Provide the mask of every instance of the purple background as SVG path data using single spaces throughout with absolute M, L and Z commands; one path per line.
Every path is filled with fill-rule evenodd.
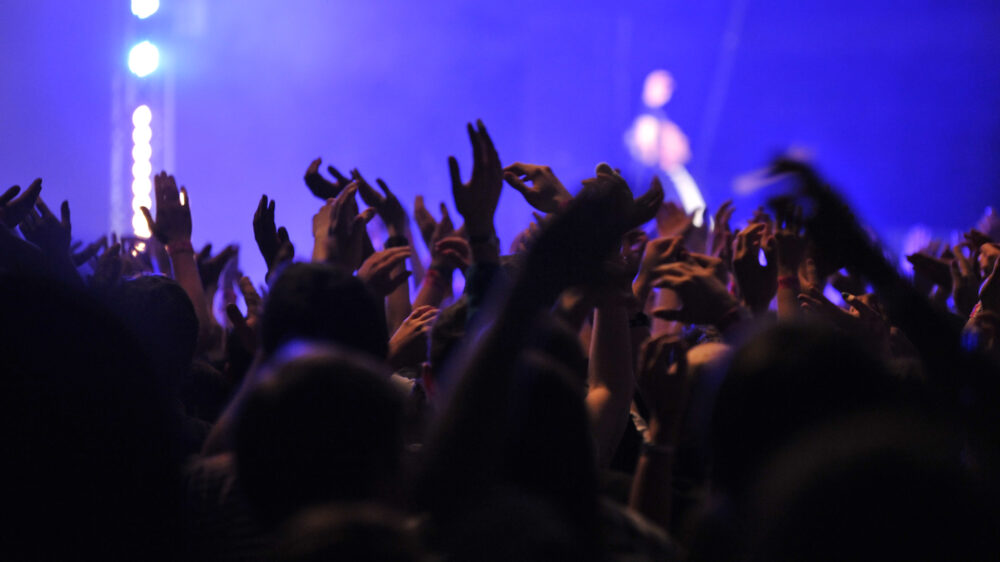
M 995 0 L 927 1 L 682 1 L 376 2 L 161 0 L 161 10 L 146 22 L 132 22 L 128 0 L 5 0 L 0 9 L 0 183 L 25 185 L 42 175 L 48 201 L 71 200 L 76 237 L 89 240 L 108 229 L 113 125 L 130 121 L 128 113 L 112 115 L 113 79 L 124 74 L 130 42 L 147 37 L 161 48 L 164 72 L 173 72 L 176 96 L 174 173 L 191 191 L 195 242 L 241 243 L 243 268 L 260 282 L 264 267 L 252 239 L 251 215 L 262 192 L 277 199 L 277 222 L 288 226 L 301 258 L 311 251 L 310 218 L 319 206 L 300 179 L 309 161 L 317 156 L 344 169 L 357 166 L 371 179 L 382 176 L 408 206 L 419 192 L 431 202 L 451 201 L 446 156 L 456 154 L 467 178 L 471 156 L 463 123 L 481 117 L 490 129 L 504 162 L 522 161 L 549 164 L 568 186 L 589 175 L 600 160 L 624 168 L 638 191 L 645 191 L 650 172 L 630 163 L 622 136 L 641 109 L 641 83 L 648 72 L 661 67 L 673 73 L 678 89 L 665 111 L 690 137 L 693 156 L 690 168 L 712 208 L 731 195 L 732 181 L 789 145 L 807 147 L 876 229 L 889 235 L 919 221 L 937 229 L 968 226 L 999 198 L 1000 6 Z M 509 188 L 502 197 L 497 221 L 505 247 L 529 218 L 527 205 Z M 738 218 L 747 216 L 757 201 L 737 199 Z

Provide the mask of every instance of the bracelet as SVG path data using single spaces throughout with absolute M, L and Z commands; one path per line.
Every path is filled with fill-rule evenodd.
M 649 316 L 643 312 L 640 311 L 631 318 L 629 320 L 629 328 L 650 328 L 652 324 Z
M 656 444 L 649 441 L 643 441 L 641 448 L 641 454 L 652 454 L 673 455 L 675 452 L 675 447 L 671 445 Z
M 384 244 L 384 248 L 387 249 L 397 247 L 404 247 L 409 245 L 409 239 L 404 235 L 395 235 L 389 237 Z
M 434 283 L 439 285 L 446 286 L 449 282 L 449 276 L 439 268 L 435 267 L 429 267 L 425 272 L 425 282 Z
M 169 255 L 188 253 L 194 254 L 194 249 L 190 240 L 180 240 L 175 242 L 172 242 L 166 245 L 166 250 Z
M 800 282 L 798 276 L 789 275 L 787 276 L 779 276 L 777 280 L 777 284 L 778 288 L 789 289 L 798 291 L 800 288 Z

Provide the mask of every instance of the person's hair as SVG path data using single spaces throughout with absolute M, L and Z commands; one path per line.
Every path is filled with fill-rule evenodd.
M 285 526 L 277 547 L 277 559 L 283 562 L 323 562 L 333 560 L 348 560 L 356 562 L 417 562 L 422 559 L 420 546 L 414 531 L 403 514 L 372 503 L 331 504 L 308 509 L 292 518 Z
M 751 495 L 753 505 L 747 512 L 746 560 L 779 562 L 801 560 L 995 560 L 1000 548 L 1000 530 L 989 496 L 961 465 L 954 435 L 920 416 L 883 412 L 854 416 L 806 434 L 774 458 Z
M 386 357 L 388 350 L 388 331 L 379 302 L 363 283 L 346 270 L 324 263 L 295 263 L 286 267 L 271 287 L 265 303 L 261 324 L 261 337 L 264 354 L 269 356 L 284 344 L 294 339 L 309 340 L 333 344 L 364 352 L 381 359 Z
M 887 404 L 896 397 L 897 383 L 879 360 L 850 338 L 821 325 L 789 323 L 771 326 L 750 337 L 731 357 L 725 378 L 720 387 L 713 414 L 711 433 L 713 463 L 712 472 L 713 483 L 730 493 L 739 494 L 771 455 L 796 433 L 846 414 Z
M 371 499 L 392 479 L 398 467 L 402 444 L 402 397 L 381 368 L 355 354 L 327 349 L 313 351 L 280 365 L 272 376 L 251 393 L 238 413 L 235 435 L 235 449 L 238 473 L 248 498 L 265 520 L 276 523 L 302 508 L 331 501 L 355 501 Z
M 185 291 L 176 281 L 161 275 L 147 275 L 126 281 L 111 290 L 107 295 L 107 302 L 140 344 L 142 352 L 147 356 L 154 371 L 164 384 L 173 391 L 177 391 L 190 369 L 195 352 L 199 330 L 199 325 L 194 306 Z
M 4 507 L 9 516 L 3 532 L 3 556 L 12 559 L 69 559 L 84 556 L 96 559 L 174 559 L 183 540 L 180 513 L 181 504 L 179 427 L 163 387 L 151 373 L 148 357 L 139 350 L 140 345 L 118 319 L 89 295 L 44 279 L 0 275 L 0 352 L 4 382 L 0 410 L 0 440 L 3 444 Z

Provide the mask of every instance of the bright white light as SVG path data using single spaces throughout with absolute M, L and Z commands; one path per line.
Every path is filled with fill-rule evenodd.
M 658 159 L 658 145 L 659 123 L 656 117 L 648 114 L 640 115 L 634 122 L 632 129 L 629 134 L 634 156 L 646 165 L 652 165 L 656 163 Z
M 148 196 L 152 191 L 152 183 L 148 177 L 143 177 L 141 178 L 135 178 L 132 183 L 132 191 L 135 196 Z
M 149 238 L 151 234 L 145 219 L 141 213 L 133 215 L 132 225 L 135 235 L 140 238 Z
M 136 127 L 133 131 L 132 139 L 135 144 L 149 144 L 152 137 L 152 133 L 151 128 L 147 126 L 141 127 Z
M 146 105 L 139 105 L 134 111 L 132 117 L 132 122 L 135 127 L 147 127 L 150 125 L 152 118 L 152 114 L 150 108 Z
M 152 171 L 151 163 L 147 160 L 139 160 L 134 162 L 132 169 L 133 178 L 137 179 L 142 178 L 148 179 Z
M 666 104 L 672 96 L 674 88 L 674 81 L 672 75 L 667 71 L 662 69 L 652 71 L 645 79 L 642 97 L 645 105 L 650 108 L 657 108 Z
M 139 77 L 144 77 L 150 74 L 157 69 L 159 62 L 159 53 L 157 47 L 148 41 L 143 41 L 133 46 L 128 55 L 128 66 L 131 71 Z
M 140 144 L 135 144 L 132 150 L 132 157 L 134 161 L 145 160 L 150 160 L 152 152 L 150 144 L 146 143 L 138 143 Z
M 134 15 L 140 19 L 145 19 L 157 12 L 159 5 L 159 0 L 131 0 L 131 10 Z

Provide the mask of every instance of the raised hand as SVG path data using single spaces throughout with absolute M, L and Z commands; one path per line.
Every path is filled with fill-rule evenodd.
M 1 223 L 12 229 L 19 225 L 22 221 L 33 209 L 41 191 L 42 181 L 40 178 L 35 180 L 30 184 L 29 188 L 18 196 L 21 188 L 17 185 L 13 186 L 0 195 L 0 223 Z
M 246 352 L 252 355 L 257 349 L 259 319 L 262 309 L 262 300 L 249 278 L 244 276 L 239 279 L 238 285 L 246 303 L 247 313 L 245 317 L 234 302 L 226 305 L 226 314 L 233 326 L 234 331 L 240 343 Z
M 516 162 L 503 169 L 503 178 L 512 187 L 521 193 L 529 204 L 536 209 L 545 213 L 556 213 L 571 200 L 572 196 L 548 166 L 543 166 Z M 524 181 L 531 181 L 531 186 L 526 185 Z
M 449 166 L 454 200 L 457 210 L 465 220 L 465 228 L 471 239 L 476 242 L 478 238 L 491 238 L 495 236 L 494 214 L 501 194 L 503 179 L 503 170 L 495 147 L 481 120 L 477 122 L 478 130 L 468 123 L 467 128 L 473 150 L 474 161 L 471 179 L 466 183 L 462 182 L 457 160 L 453 157 L 449 157 Z
M 184 242 L 190 242 L 192 227 L 189 197 L 185 187 L 178 189 L 174 177 L 163 171 L 154 177 L 154 191 L 156 199 L 156 216 L 155 221 L 149 209 L 145 207 L 140 208 L 145 217 L 151 233 L 162 243 L 168 246 L 173 243 Z
M 686 214 L 682 208 L 673 202 L 668 202 L 661 205 L 656 214 L 656 219 L 657 233 L 659 238 L 683 237 L 688 235 L 693 227 L 693 222 L 694 216 Z
M 732 262 L 733 241 L 735 236 L 730 227 L 730 221 L 735 209 L 731 200 L 726 200 L 716 212 L 707 250 L 710 255 L 722 259 L 727 266 Z
M 415 367 L 427 360 L 427 344 L 429 332 L 438 312 L 436 307 L 424 305 L 414 308 L 390 339 L 388 361 L 394 368 Z
M 440 203 L 441 220 L 437 221 L 427 209 L 425 205 L 423 196 L 417 195 L 415 199 L 414 210 L 414 217 L 420 231 L 421 236 L 428 250 L 432 251 L 435 242 L 451 235 L 455 232 L 454 226 L 451 220 L 446 206 L 444 202 Z
M 204 287 L 212 287 L 217 285 L 220 276 L 229 263 L 235 259 L 238 259 L 239 247 L 236 245 L 229 245 L 216 255 L 212 256 L 212 244 L 208 242 L 196 256 L 196 259 L 200 278 Z
M 82 243 L 78 241 L 71 244 L 72 260 L 75 266 L 79 267 L 98 255 L 101 250 L 107 248 L 108 244 L 108 240 L 106 234 L 81 249 Z
M 776 217 L 774 236 L 778 272 L 778 276 L 793 276 L 798 277 L 798 271 L 806 254 L 806 241 L 804 237 L 804 229 L 802 209 L 789 199 L 779 198 L 771 201 Z
M 319 167 L 322 162 L 322 158 L 318 158 L 311 162 L 305 173 L 304 179 L 307 186 L 314 195 L 319 198 L 325 200 L 337 197 L 347 186 L 351 181 L 345 177 L 333 166 L 328 166 L 328 170 L 337 182 L 331 182 L 323 177 L 319 171 Z
M 651 186 L 647 192 L 634 200 L 634 205 L 630 222 L 630 226 L 637 227 L 643 225 L 656 217 L 663 203 L 664 195 L 664 191 L 660 179 L 655 175 L 651 182 Z
M 398 199 L 390 190 L 381 178 L 376 178 L 376 182 L 383 194 L 378 193 L 363 177 L 358 170 L 354 169 L 351 173 L 354 180 L 358 185 L 360 195 L 364 203 L 375 210 L 386 226 L 390 236 L 404 235 L 407 231 L 408 215 Z
M 357 275 L 377 296 L 383 297 L 389 295 L 407 279 L 411 273 L 405 270 L 396 273 L 398 266 L 411 256 L 411 251 L 409 247 L 394 247 L 373 254 L 367 258 L 358 270 Z
M 684 303 L 681 309 L 658 309 L 653 311 L 653 315 L 668 321 L 676 321 L 689 324 L 711 324 L 719 326 L 726 322 L 730 315 L 739 312 L 739 305 L 716 275 L 714 269 L 688 261 L 673 263 L 661 266 L 656 269 L 656 277 L 653 287 L 673 289 Z
M 770 237 L 764 240 L 769 224 L 762 222 L 752 223 L 738 234 L 736 240 L 736 248 L 733 260 L 733 272 L 745 302 L 757 315 L 766 311 L 777 290 L 777 260 L 775 255 L 774 238 Z M 759 256 L 762 247 L 767 265 L 760 265 Z
M 842 293 L 851 310 L 847 310 L 832 303 L 817 288 L 806 288 L 798 297 L 801 307 L 809 313 L 816 315 L 828 321 L 835 327 L 846 333 L 860 335 L 863 340 L 873 344 L 876 349 L 881 351 L 886 349 L 889 343 L 890 327 L 871 296 L 866 295 L 858 296 L 847 293 Z
M 994 261 L 992 270 L 980 288 L 979 296 L 981 309 L 991 312 L 995 314 L 1000 314 L 1000 272 L 1000 260 Z
M 124 268 L 124 264 L 121 258 L 121 247 L 120 243 L 115 242 L 102 253 L 98 256 L 90 282 L 92 286 L 100 288 L 110 288 L 116 286 L 121 280 Z
M 972 257 L 965 257 L 961 247 L 955 246 L 953 250 L 955 256 L 950 265 L 950 270 L 952 294 L 956 311 L 966 318 L 972 311 L 976 304 L 981 280 Z
M 25 239 L 39 247 L 45 254 L 54 259 L 62 260 L 70 258 L 70 246 L 72 239 L 71 232 L 70 211 L 68 201 L 63 201 L 60 208 L 61 214 L 60 218 L 55 217 L 41 198 L 37 197 L 35 204 L 37 211 L 29 210 L 24 216 L 20 226 L 21 232 Z
M 267 196 L 263 194 L 253 218 L 253 228 L 256 242 L 268 268 L 269 273 L 274 271 L 278 265 L 286 261 L 291 261 L 294 257 L 294 247 L 291 242 L 286 227 L 277 228 L 275 221 L 275 200 L 269 202 Z
M 439 270 L 443 273 L 449 274 L 456 269 L 464 273 L 471 264 L 472 260 L 472 252 L 471 247 L 466 239 L 460 236 L 452 235 L 443 238 L 434 243 L 432 254 L 431 268 Z
M 637 386 L 644 402 L 649 409 L 652 419 L 660 425 L 658 429 L 667 431 L 671 438 L 679 428 L 689 388 L 689 380 L 687 374 L 686 344 L 672 335 L 664 335 L 646 341 L 640 349 L 636 375 Z M 663 436 L 670 442 L 674 441 L 667 436 Z
M 683 260 L 687 254 L 683 246 L 683 239 L 679 236 L 664 238 L 658 238 L 647 243 L 633 285 L 633 292 L 640 303 L 645 303 L 653 287 L 654 282 L 657 276 L 657 268 L 663 265 Z
M 367 224 L 375 215 L 375 210 L 370 208 L 359 214 L 355 198 L 358 188 L 357 184 L 352 183 L 335 198 L 328 200 L 313 218 L 314 247 L 313 256 L 314 261 L 330 261 L 350 270 L 354 271 L 361 265 Z

